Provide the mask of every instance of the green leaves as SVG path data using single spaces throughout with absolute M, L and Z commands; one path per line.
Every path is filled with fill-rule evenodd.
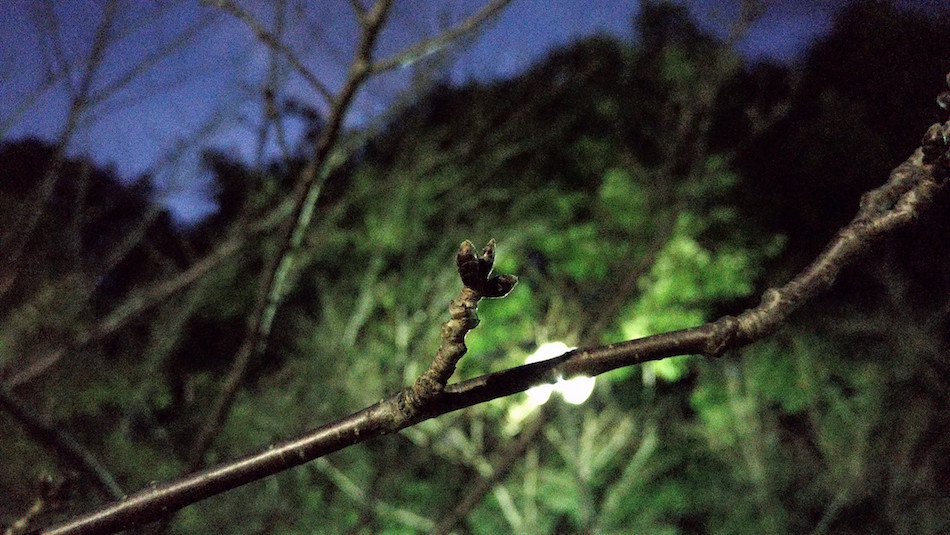
M 598 239 L 598 233 L 597 226 L 593 223 L 581 223 L 547 233 L 539 238 L 537 244 L 542 253 L 550 260 L 551 271 L 557 275 L 565 275 L 576 281 L 602 280 L 606 276 L 608 268 L 608 253 Z
M 643 239 L 649 230 L 654 230 L 649 220 L 648 201 L 648 192 L 631 174 L 628 170 L 621 168 L 613 168 L 604 173 L 599 190 L 600 206 L 606 213 L 607 224 L 615 227 L 629 236 L 633 239 Z

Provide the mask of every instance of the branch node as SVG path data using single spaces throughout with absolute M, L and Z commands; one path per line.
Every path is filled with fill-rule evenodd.
M 495 257 L 495 240 L 491 239 L 483 249 L 482 254 L 476 257 L 474 245 L 468 240 L 463 241 L 456 254 L 457 269 L 463 286 L 459 296 L 449 304 L 450 319 L 443 324 L 441 330 L 441 344 L 429 368 L 407 389 L 399 397 L 397 404 L 401 418 L 411 418 L 427 403 L 441 392 L 454 372 L 458 362 L 467 351 L 464 341 L 465 335 L 478 326 L 479 322 L 476 312 L 478 301 L 483 298 L 500 298 L 508 294 L 517 282 L 517 277 L 511 275 L 491 276 Z
M 725 316 L 710 324 L 712 331 L 711 335 L 707 340 L 706 346 L 703 352 L 706 357 L 717 358 L 722 357 L 726 351 L 735 346 L 739 337 L 740 323 L 736 317 L 732 316 Z

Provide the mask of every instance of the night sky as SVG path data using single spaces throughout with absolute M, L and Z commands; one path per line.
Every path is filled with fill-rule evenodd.
M 206 22 L 187 45 L 165 56 L 91 111 L 70 146 L 70 154 L 90 154 L 97 163 L 113 166 L 124 179 L 158 169 L 161 197 L 181 219 L 190 220 L 214 208 L 201 192 L 206 180 L 197 172 L 200 149 L 213 146 L 250 160 L 256 143 L 255 123 L 260 119 L 259 92 L 267 71 L 269 52 L 238 19 L 196 2 L 123 1 L 116 27 L 125 34 L 106 54 L 92 88 L 102 88 L 119 81 L 129 68 L 193 25 Z M 0 0 L 0 133 L 4 141 L 33 136 L 55 141 L 64 129 L 69 92 L 63 82 L 48 89 L 20 116 L 14 114 L 45 80 L 50 63 L 77 67 L 71 79 L 78 85 L 80 67 L 86 57 L 105 2 L 53 0 L 60 43 L 41 38 L 37 25 L 53 19 L 42 15 L 35 0 Z M 636 37 L 631 24 L 640 2 L 607 0 L 516 0 L 482 34 L 455 50 L 449 76 L 455 82 L 513 77 L 556 47 L 586 36 L 605 33 L 628 41 Z M 348 1 L 300 2 L 289 0 L 289 6 L 307 6 L 293 15 L 285 40 L 323 81 L 335 89 L 342 82 L 357 30 Z M 768 2 L 765 14 L 753 25 L 738 48 L 749 61 L 794 62 L 814 39 L 829 30 L 834 12 L 844 1 L 778 0 Z M 483 5 L 475 0 L 399 0 L 376 49 L 383 58 L 424 36 L 436 34 L 446 23 L 460 20 Z M 366 85 L 350 115 L 349 124 L 363 124 L 380 114 L 408 86 L 411 69 L 399 69 Z M 723 36 L 738 12 L 738 0 L 685 2 L 703 28 Z M 301 78 L 288 73 L 286 95 L 311 104 L 318 99 Z M 272 16 L 260 1 L 245 5 L 261 7 L 253 13 L 268 22 Z M 166 159 L 183 140 L 187 149 L 178 158 Z M 925 10 L 932 2 L 904 2 Z

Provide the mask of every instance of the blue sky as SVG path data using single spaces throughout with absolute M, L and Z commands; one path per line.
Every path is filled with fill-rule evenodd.
M 206 181 L 198 171 L 198 155 L 202 147 L 214 146 L 251 159 L 257 138 L 252 123 L 261 117 L 255 90 L 260 87 L 268 67 L 269 49 L 257 42 L 242 21 L 194 1 L 122 1 L 116 28 L 125 32 L 107 52 L 92 87 L 100 89 L 116 82 L 135 64 L 199 21 L 209 22 L 184 46 L 173 51 L 94 109 L 70 144 L 70 153 L 91 155 L 98 163 L 112 166 L 126 179 L 157 169 L 165 200 L 181 218 L 193 218 L 213 208 L 201 193 Z M 77 65 L 86 57 L 105 2 L 53 0 L 56 18 L 43 17 L 33 0 L 0 0 L 0 126 L 4 140 L 33 136 L 55 140 L 64 129 L 69 93 L 63 82 L 48 89 L 15 121 L 14 111 L 43 83 L 49 63 Z M 477 38 L 455 52 L 452 80 L 510 78 L 544 56 L 550 49 L 593 34 L 604 33 L 628 40 L 633 38 L 631 20 L 639 8 L 639 1 L 587 0 L 517 0 Z M 749 60 L 794 61 L 814 39 L 828 31 L 834 10 L 842 1 L 773 0 L 738 47 Z M 311 69 L 332 88 L 341 84 L 357 30 L 347 0 L 310 3 L 304 11 L 293 14 L 287 40 Z M 379 43 L 378 53 L 383 57 L 477 10 L 481 2 L 470 0 L 400 0 Z M 357 101 L 349 121 L 355 125 L 379 115 L 409 84 L 410 70 L 402 68 L 368 84 Z M 739 1 L 693 1 L 685 2 L 701 25 L 715 33 L 724 34 L 738 11 Z M 286 94 L 312 104 L 317 98 L 301 78 L 288 74 Z M 38 24 L 55 19 L 58 44 L 42 39 Z M 247 2 L 264 21 L 271 17 L 262 2 Z

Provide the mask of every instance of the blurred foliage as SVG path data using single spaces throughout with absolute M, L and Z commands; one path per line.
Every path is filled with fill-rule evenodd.
M 460 241 L 498 239 L 498 271 L 519 274 L 520 284 L 506 299 L 484 301 L 456 379 L 516 366 L 545 341 L 586 345 L 684 328 L 754 304 L 764 287 L 785 282 L 855 210 L 860 192 L 881 182 L 922 133 L 945 67 L 938 48 L 907 44 L 908 35 L 927 45 L 950 42 L 946 26 L 876 4 L 851 6 L 796 73 L 771 65 L 744 65 L 732 51 L 694 26 L 680 6 L 648 2 L 637 22 L 638 44 L 595 38 L 562 48 L 518 78 L 494 83 L 436 87 L 418 99 L 328 178 L 291 292 L 279 311 L 268 349 L 248 378 L 206 462 L 222 461 L 360 409 L 414 380 L 434 354 L 449 300 L 460 290 L 452 259 Z M 950 528 L 948 406 L 946 211 L 937 210 L 842 276 L 836 287 L 771 338 L 715 362 L 686 356 L 603 375 L 585 406 L 568 406 L 555 396 L 540 413 L 528 414 L 521 395 L 444 416 L 191 506 L 175 516 L 175 533 L 415 533 L 429 531 L 461 501 L 475 480 L 508 470 L 456 529 L 461 533 L 946 533 Z M 15 389 L 42 416 L 86 445 L 130 491 L 181 472 L 193 438 L 241 341 L 264 261 L 278 246 L 269 234 L 113 336 L 71 351 L 45 374 Z M 185 269 L 284 198 L 304 161 L 291 159 L 255 171 L 225 154 L 209 152 L 205 159 L 220 211 L 194 228 L 175 229 L 160 210 L 140 229 L 137 216 L 151 211 L 147 188 L 125 188 L 110 171 L 67 159 L 58 192 L 27 255 L 30 261 L 0 309 L 0 364 L 6 379 L 73 334 L 92 327 L 135 290 Z M 33 500 L 31 480 L 59 463 L 6 415 L 0 417 L 0 521 L 9 522 Z M 53 148 L 31 141 L 3 145 L 0 158 L 3 228 L 15 228 L 15 209 L 52 157 Z M 545 418 L 538 434 L 510 467 L 497 462 L 533 418 Z M 83 481 L 57 518 L 89 508 L 101 500 Z M 140 239 L 113 265 L 98 262 L 135 231 Z M 78 205 L 88 216 L 70 220 Z

